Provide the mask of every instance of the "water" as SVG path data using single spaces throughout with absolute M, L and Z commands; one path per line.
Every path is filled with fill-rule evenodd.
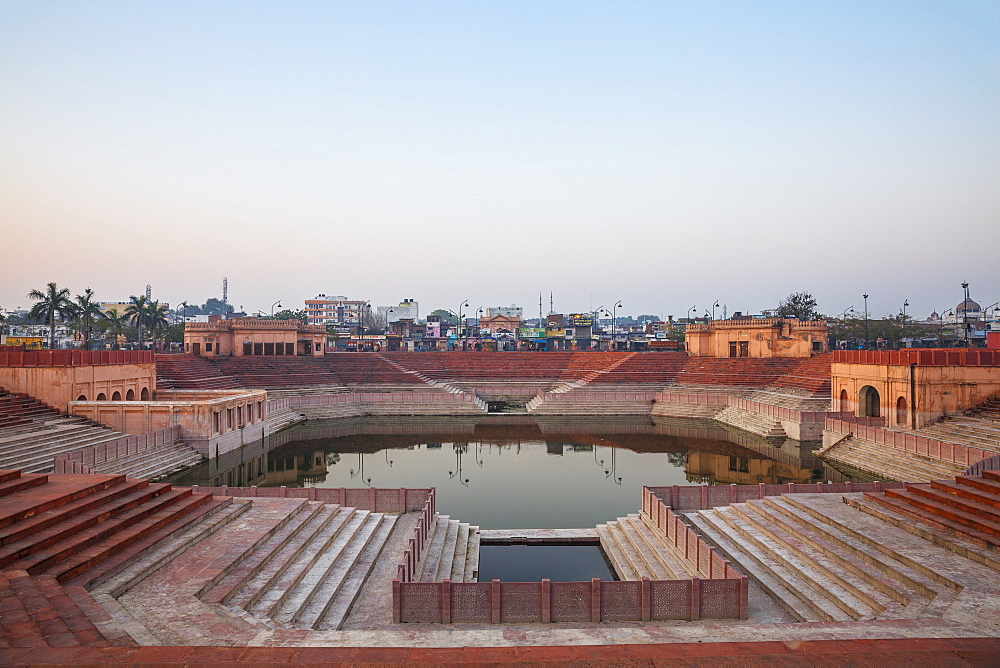
M 595 577 L 606 581 L 618 579 L 599 545 L 547 545 L 543 544 L 493 545 L 480 545 L 479 582 L 486 582 L 497 579 L 507 582 L 538 582 L 544 578 L 559 582 L 587 581 Z
M 825 474 L 808 446 L 792 441 L 777 445 L 706 421 L 671 420 L 657 423 L 647 418 L 532 418 L 525 416 L 454 417 L 450 418 L 371 418 L 305 422 L 270 437 L 269 442 L 250 446 L 173 480 L 176 484 L 347 487 L 437 487 L 439 512 L 485 529 L 590 527 L 639 510 L 642 485 L 814 482 Z

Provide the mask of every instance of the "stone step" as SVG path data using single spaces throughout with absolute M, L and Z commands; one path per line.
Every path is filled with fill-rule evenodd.
M 171 485 L 159 484 L 146 484 L 137 486 L 123 495 L 117 495 L 96 506 L 51 523 L 16 540 L 6 542 L 0 550 L 0 568 L 26 568 L 45 550 L 57 556 L 67 549 L 66 541 L 75 543 L 80 540 L 85 532 L 99 526 L 103 530 L 127 525 L 122 522 L 129 520 L 137 521 L 158 508 L 157 500 L 167 494 L 166 503 L 171 503 L 190 493 L 171 489 Z
M 868 606 L 870 617 L 890 617 L 895 618 L 914 615 L 913 609 L 907 612 L 903 609 L 911 602 L 912 597 L 901 594 L 899 581 L 891 583 L 866 575 L 864 569 L 857 566 L 850 560 L 839 556 L 836 549 L 824 542 L 824 537 L 809 533 L 809 528 L 786 522 L 780 511 L 762 501 L 748 501 L 745 505 L 735 508 L 742 518 L 753 524 L 760 531 L 777 541 L 802 560 L 852 594 L 854 598 Z M 923 599 L 919 610 L 926 606 L 927 600 Z
M 646 537 L 646 527 L 637 514 L 632 514 L 623 518 L 619 518 L 617 522 L 620 528 L 633 546 L 642 563 L 640 568 L 638 564 L 633 564 L 635 571 L 641 571 L 640 575 L 655 580 L 681 579 L 672 570 L 666 567 L 657 554 L 657 546 Z
M 447 530 L 442 548 L 441 556 L 434 580 L 439 582 L 450 577 L 456 554 L 458 538 L 460 531 L 460 522 L 456 520 L 449 520 Z
M 468 552 L 470 540 L 470 525 L 466 523 L 458 523 L 458 533 L 452 566 L 450 573 L 444 576 L 452 582 L 464 582 Z
M 903 496 L 889 496 L 885 494 L 865 493 L 865 498 L 873 502 L 927 524 L 933 527 L 968 539 L 979 545 L 986 547 L 1000 547 L 1000 541 L 996 535 L 981 530 L 969 523 L 978 521 L 973 516 L 969 516 L 968 522 L 960 521 L 945 516 L 942 512 L 946 507 L 924 500 L 914 495 L 903 492 Z M 952 516 L 958 516 L 959 511 L 955 511 Z
M 641 513 L 635 516 L 642 524 L 643 537 L 652 548 L 654 553 L 668 571 L 674 575 L 671 579 L 685 579 L 699 576 L 696 565 L 688 562 L 679 551 L 674 547 L 649 515 Z
M 392 515 L 383 515 L 381 521 L 367 545 L 347 571 L 335 595 L 325 609 L 320 619 L 313 627 L 322 630 L 340 630 L 349 614 L 386 543 L 393 530 L 398 516 Z
M 72 586 L 81 586 L 91 591 L 114 591 L 116 596 L 127 591 L 140 580 L 236 519 L 252 507 L 251 501 L 229 497 L 214 497 L 203 504 L 180 516 L 107 558 L 95 568 L 87 570 L 63 581 Z
M 906 491 L 934 502 L 960 510 L 982 520 L 986 525 L 997 525 L 1000 521 L 1000 498 L 991 498 L 987 495 L 986 499 L 992 501 L 986 503 L 940 489 L 930 484 L 907 484 Z M 941 486 L 948 486 L 959 487 L 953 483 L 941 481 Z M 997 530 L 1000 531 L 1000 526 L 996 526 Z M 974 493 L 969 493 L 970 497 Z
M 261 572 L 279 553 L 287 545 L 297 542 L 300 535 L 310 528 L 315 528 L 324 518 L 328 521 L 334 516 L 337 506 L 330 511 L 324 504 L 317 502 L 309 502 L 282 527 L 254 549 L 243 561 L 210 589 L 199 596 L 204 602 L 214 604 L 227 603 L 252 578 Z
M 315 628 L 342 587 L 350 570 L 359 559 L 382 524 L 385 515 L 363 511 L 355 511 L 366 513 L 362 524 L 341 549 L 328 558 L 325 554 L 317 563 L 317 567 L 303 579 L 299 586 L 305 595 L 290 597 L 291 601 L 300 602 L 280 611 L 276 617 L 279 622 L 293 625 L 299 628 Z
M 774 510 L 771 520 L 788 531 L 797 533 L 803 540 L 882 593 L 906 608 L 902 616 L 913 617 L 922 612 L 929 602 L 937 596 L 939 588 L 934 581 L 921 574 L 834 525 L 825 523 L 787 501 L 786 497 L 766 497 L 762 504 Z
M 79 647 L 80 642 L 52 606 L 48 599 L 28 573 L 16 569 L 5 572 L 6 579 L 14 598 L 16 598 L 20 608 L 24 610 L 37 632 L 31 634 L 40 646 L 67 647 Z M 4 627 L 8 626 L 5 613 Z M 13 601 L 8 605 L 15 605 Z M 24 618 L 18 614 L 17 618 Z
M 845 464 L 888 480 L 922 481 L 945 478 L 950 478 L 964 470 L 961 466 L 938 460 L 929 460 L 901 450 L 885 450 L 880 446 L 862 441 L 852 436 L 845 439 L 824 452 L 822 458 Z
M 102 562 L 178 520 L 189 521 L 192 513 L 212 501 L 211 494 L 193 494 L 187 489 L 188 494 L 169 504 L 158 504 L 158 509 L 150 514 L 142 513 L 143 517 L 139 522 L 129 517 L 126 526 L 120 525 L 114 529 L 102 529 L 100 525 L 83 534 L 81 542 L 87 543 L 86 549 L 76 551 L 69 557 L 62 556 L 57 563 L 51 563 L 44 572 L 55 576 L 61 581 L 72 578 Z M 92 542 L 98 536 L 102 537 Z M 35 566 L 36 571 L 41 566 Z
M 19 477 L 0 482 L 0 497 L 4 497 L 29 488 L 45 484 L 48 480 L 47 475 L 29 474 L 21 474 L 19 470 Z M 1 519 L 0 526 L 3 526 Z
M 90 647 L 107 647 L 111 645 L 108 640 L 81 609 L 76 602 L 53 577 L 40 576 L 33 579 L 36 585 L 46 598 L 51 609 L 66 626 L 80 645 Z
M 41 505 L 25 509 L 15 515 L 7 516 L 0 524 L 5 526 L 0 531 L 0 545 L 5 547 L 18 541 L 26 540 L 28 537 L 87 512 L 117 501 L 130 494 L 136 493 L 148 487 L 149 483 L 143 480 L 126 480 L 123 476 L 113 479 L 115 484 L 107 485 L 74 499 L 77 494 L 66 495 L 67 502 L 46 509 Z
M 982 477 L 989 480 L 996 481 L 1000 481 L 1000 471 L 987 470 L 982 472 Z
M 814 602 L 827 605 L 826 611 L 841 621 L 871 619 L 881 610 L 875 610 L 834 578 L 790 549 L 789 545 L 762 532 L 759 527 L 749 522 L 739 506 L 743 504 L 715 509 L 719 517 L 758 551 L 758 557 L 765 555 L 770 559 L 770 564 L 776 564 L 782 568 L 782 579 L 793 584 L 798 592 L 814 597 Z
M 470 535 L 469 544 L 466 555 L 466 559 L 463 580 L 465 582 L 477 582 L 479 573 L 480 546 L 481 540 L 480 527 L 476 526 L 470 526 Z
M 353 532 L 361 522 L 354 508 L 338 508 L 331 519 L 320 527 L 301 544 L 285 548 L 270 565 L 254 578 L 229 601 L 230 605 L 241 607 L 259 618 L 271 618 L 298 586 L 301 581 L 318 560 L 330 549 L 343 531 Z
M 990 493 L 995 498 L 1000 496 L 1000 482 L 990 480 L 981 476 L 964 476 L 956 476 L 955 482 L 959 485 L 979 490 Z
M 740 536 L 729 531 L 728 527 L 717 517 L 715 511 L 709 510 L 686 514 L 687 520 L 698 533 L 713 544 L 735 567 L 752 579 L 782 608 L 795 619 L 801 622 L 832 621 L 839 610 L 828 612 L 811 599 L 803 599 L 793 585 L 781 578 L 773 569 L 781 570 L 777 564 L 765 564 L 769 559 L 765 556 L 755 556 L 756 550 Z
M 420 574 L 415 580 L 422 582 L 432 582 L 436 581 L 438 569 L 443 555 L 444 545 L 450 522 L 450 516 L 435 514 L 432 529 L 425 542 L 424 551 L 415 571 Z
M 625 551 L 622 547 L 618 533 L 612 527 L 612 522 L 596 526 L 603 550 L 611 562 L 620 580 L 638 580 L 642 578 L 634 569 Z

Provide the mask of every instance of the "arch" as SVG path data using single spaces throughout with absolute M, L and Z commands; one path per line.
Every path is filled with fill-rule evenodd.
M 901 425 L 905 425 L 907 420 L 907 403 L 905 397 L 901 396 L 896 400 L 896 424 Z
M 125 396 L 125 400 L 128 401 L 134 401 L 135 399 L 135 394 L 134 390 L 130 388 L 131 389 L 128 389 Z
M 849 412 L 849 395 L 846 389 L 842 389 L 840 393 L 839 400 L 839 411 L 843 413 Z
M 106 401 L 107 399 L 106 394 L 102 392 L 98 394 L 96 400 L 99 401 Z
M 119 391 L 115 391 L 112 395 L 111 401 L 121 401 L 121 394 Z
M 87 401 L 87 399 L 86 395 L 80 395 L 77 399 L 77 401 Z
M 140 395 L 140 400 L 143 401 L 148 401 L 150 397 L 149 391 L 147 387 L 143 387 L 141 390 Z
M 859 392 L 858 403 L 858 413 L 859 417 L 880 417 L 880 407 L 881 405 L 879 391 L 871 385 L 864 385 Z

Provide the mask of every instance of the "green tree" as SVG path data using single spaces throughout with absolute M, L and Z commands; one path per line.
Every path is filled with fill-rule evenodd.
M 88 286 L 82 295 L 78 294 L 75 298 L 75 306 L 74 323 L 78 330 L 83 333 L 85 349 L 90 350 L 90 345 L 91 333 L 96 324 L 105 317 L 99 303 L 94 300 L 94 293 Z
M 150 333 L 150 339 L 155 345 L 157 332 L 166 327 L 168 323 L 167 317 L 168 313 L 168 309 L 166 305 L 160 305 L 157 299 L 147 303 L 144 323 L 147 329 Z
M 817 308 L 817 303 L 812 294 L 805 292 L 792 293 L 781 302 L 775 311 L 779 317 L 789 318 L 793 317 L 803 321 L 815 320 L 821 316 Z
M 136 327 L 139 347 L 142 348 L 144 341 L 144 328 L 148 310 L 149 304 L 145 296 L 139 296 L 131 295 L 129 303 L 124 310 L 124 314 L 135 327 Z
M 209 298 L 199 309 L 201 315 L 224 315 L 235 311 L 234 307 L 228 303 L 215 298 Z
M 100 325 L 106 336 L 110 336 L 113 341 L 112 346 L 115 350 L 119 349 L 119 341 L 120 337 L 127 336 L 131 329 L 128 315 L 120 313 L 116 307 L 111 307 L 105 314 L 104 318 L 100 321 Z
M 44 291 L 35 289 L 26 294 L 28 298 L 38 302 L 30 309 L 29 317 L 36 319 L 49 326 L 50 333 L 49 342 L 50 349 L 55 349 L 55 331 L 57 323 L 67 321 L 73 318 L 76 308 L 70 298 L 70 290 L 66 288 L 59 288 L 55 282 L 50 282 Z
M 304 324 L 308 324 L 308 318 L 305 311 L 301 309 L 299 310 L 285 309 L 275 313 L 273 317 L 276 319 L 287 320 L 299 320 Z

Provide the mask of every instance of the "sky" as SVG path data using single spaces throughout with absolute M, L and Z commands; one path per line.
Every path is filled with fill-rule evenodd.
M 231 304 L 266 311 L 275 300 L 296 308 L 320 292 L 389 305 L 413 297 L 425 314 L 436 308 L 519 305 L 536 315 L 541 292 L 545 311 L 578 312 L 622 302 L 620 313 L 685 316 L 690 308 L 760 313 L 793 292 L 810 291 L 827 315 L 867 305 L 872 315 L 898 313 L 906 300 L 911 317 L 952 308 L 961 301 L 963 280 L 983 307 L 1000 300 L 1000 5 L 990 1 L 658 2 L 249 2 L 101 2 L 0 0 L 0 308 L 28 307 L 27 291 L 53 281 L 78 293 L 90 286 L 101 300 L 122 301 L 152 285 L 152 297 L 173 303 L 219 297 L 226 276 Z

